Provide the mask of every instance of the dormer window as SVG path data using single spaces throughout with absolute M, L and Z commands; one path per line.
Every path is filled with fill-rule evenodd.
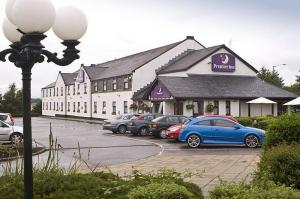
M 103 80 L 103 91 L 106 91 L 107 89 L 107 81 L 105 80 Z
M 117 90 L 117 80 L 115 79 L 114 78 L 112 84 L 113 90 Z
M 97 92 L 98 90 L 98 82 L 96 82 L 98 81 L 94 82 L 94 91 Z
M 129 84 L 128 80 L 129 82 L 128 78 L 125 78 L 124 81 L 124 89 L 128 89 L 129 88 Z

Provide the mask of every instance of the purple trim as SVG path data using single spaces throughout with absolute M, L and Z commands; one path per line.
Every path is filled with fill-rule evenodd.
M 150 97 L 152 99 L 169 99 L 171 98 L 171 94 L 168 90 L 163 84 L 159 82 L 154 88 L 151 92 Z

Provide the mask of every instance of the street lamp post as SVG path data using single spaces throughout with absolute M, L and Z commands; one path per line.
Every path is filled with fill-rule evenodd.
M 273 65 L 272 67 L 273 71 L 274 71 L 276 67 L 281 66 L 285 66 L 287 64 L 279 64 L 277 65 Z
M 6 6 L 6 13 L 7 17 L 3 23 L 3 31 L 8 40 L 12 42 L 9 49 L 3 50 L 0 54 L 0 61 L 6 61 L 6 58 L 22 71 L 23 99 L 23 113 L 24 157 L 24 199 L 33 199 L 32 146 L 31 108 L 31 70 L 36 63 L 42 63 L 46 57 L 48 62 L 52 62 L 58 65 L 63 66 L 71 64 L 74 60 L 79 59 L 79 51 L 75 47 L 81 42 L 77 41 L 85 34 L 87 27 L 87 20 L 84 14 L 78 9 L 74 7 L 64 7 L 56 11 L 51 0 L 8 0 Z M 48 52 L 40 42 L 46 38 L 45 34 L 51 27 L 56 35 L 63 40 L 62 44 L 66 47 L 62 58 L 58 58 L 56 53 Z

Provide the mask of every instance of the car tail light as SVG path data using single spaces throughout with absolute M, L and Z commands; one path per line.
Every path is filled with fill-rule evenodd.
M 151 126 L 153 128 L 157 128 L 157 123 L 152 123 Z
M 111 124 L 111 122 L 107 121 L 105 121 L 105 124 Z

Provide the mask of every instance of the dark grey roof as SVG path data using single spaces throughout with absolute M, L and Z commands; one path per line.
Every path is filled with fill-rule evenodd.
M 247 62 L 223 44 L 224 45 L 212 46 L 214 47 L 205 48 L 198 50 L 190 51 L 184 56 L 174 62 L 170 64 L 168 64 L 161 69 L 159 70 L 158 74 L 162 74 L 174 72 L 185 71 L 214 53 L 223 48 L 225 49 L 239 59 L 246 65 L 255 72 L 259 72 L 252 66 Z
M 42 88 L 43 89 L 55 87 L 56 83 L 57 82 L 54 82 Z
M 107 68 L 105 67 L 96 67 L 92 65 L 93 66 L 83 66 L 84 69 L 91 80 L 96 80 L 100 78 L 98 77 L 101 77 L 103 73 Z
M 78 74 L 79 73 L 74 72 L 76 73 L 61 73 L 63 80 L 65 84 L 66 85 L 70 85 L 75 83 L 75 80 Z
M 92 66 L 90 67 L 95 69 L 90 69 L 89 74 L 94 73 L 98 74 L 96 75 L 91 75 L 90 79 L 94 80 L 98 79 L 102 79 L 119 76 L 126 75 L 130 74 L 137 69 L 142 66 L 176 46 L 186 40 L 182 41 L 178 42 L 157 48 L 142 52 L 121 58 L 96 65 L 97 66 Z M 89 67 L 85 67 L 86 70 Z
M 187 70 L 189 68 L 194 65 L 208 56 L 221 48 L 222 48 L 223 45 L 217 45 L 219 46 L 215 46 L 198 50 L 189 51 L 187 54 L 174 62 L 168 64 L 161 69 L 158 73 L 159 74 L 174 72 Z
M 268 83 L 263 81 L 255 76 L 242 76 L 220 75 L 195 75 L 188 77 L 169 77 L 159 76 L 157 81 L 160 81 L 171 93 L 173 97 L 178 99 L 199 98 L 242 98 L 246 99 L 262 97 L 271 98 L 278 98 L 286 99 L 299 97 L 295 94 L 287 91 L 272 85 Z M 148 97 L 153 87 L 148 87 Z M 134 95 L 138 96 L 138 92 Z

